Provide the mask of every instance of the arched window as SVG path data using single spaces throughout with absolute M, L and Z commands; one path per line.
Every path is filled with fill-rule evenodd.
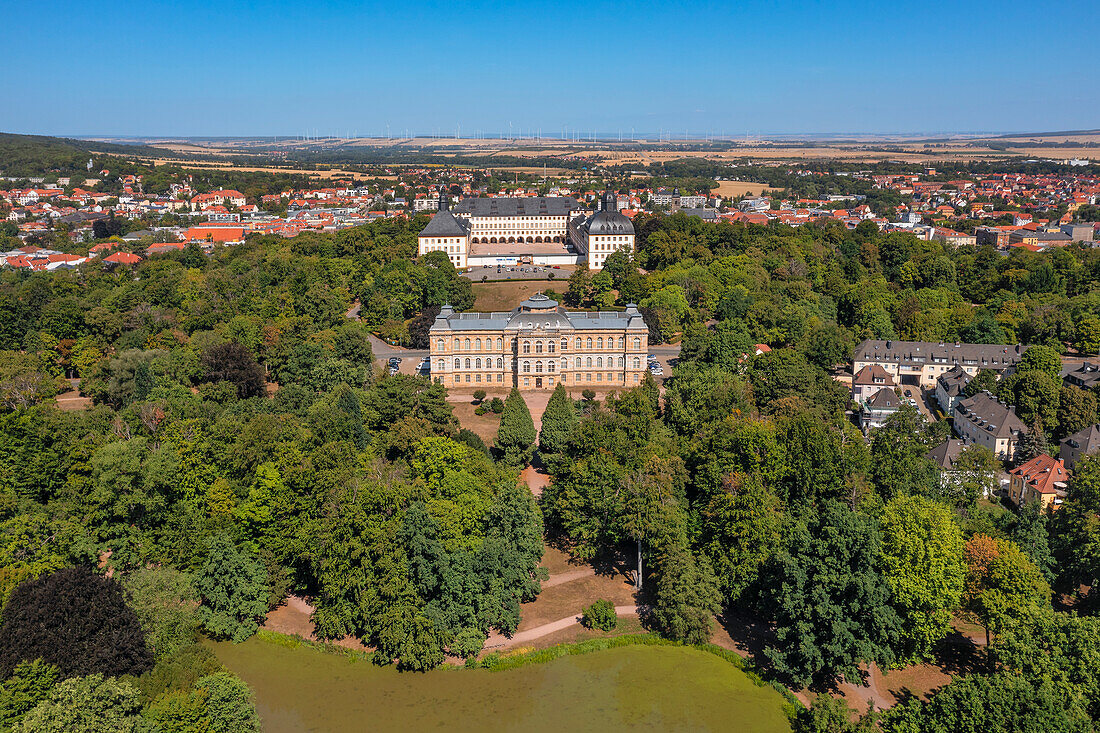
M 543 362 L 540 360 L 536 362 L 535 368 L 535 372 L 538 373 L 542 373 L 543 371 Z
M 633 360 L 633 369 L 639 369 L 640 367 L 640 358 L 638 357 L 634 357 Z
M 582 365 L 582 361 L 581 357 L 576 357 L 575 360 L 575 368 L 579 369 Z
M 597 357 L 597 367 L 602 369 L 603 365 L 603 358 L 601 357 Z
M 556 367 L 556 363 L 552 360 L 550 361 L 549 361 L 547 365 L 548 367 L 548 371 L 553 372 L 555 372 Z
M 581 349 L 582 347 L 582 340 L 580 337 L 576 337 L 575 345 L 576 349 Z
M 497 358 L 496 363 L 496 368 L 499 369 L 503 369 L 503 359 L 501 358 Z
M 624 367 L 624 358 L 620 356 L 617 360 L 618 364 L 619 369 L 620 368 Z
M 502 350 L 503 348 L 503 342 L 502 338 L 497 338 L 496 343 L 496 349 L 498 350 Z
M 478 338 L 475 343 L 475 348 L 478 352 L 482 350 L 482 339 Z
M 543 353 L 543 344 L 541 341 L 537 341 L 535 345 L 535 354 L 539 354 Z
M 465 350 L 469 351 L 471 348 L 471 342 L 469 338 L 465 338 L 464 346 Z
M 437 368 L 439 371 L 443 371 L 445 367 L 444 362 L 444 360 L 440 359 L 437 364 Z
M 618 340 L 617 344 L 618 344 L 617 348 L 619 349 L 623 349 L 624 347 L 624 338 L 619 336 Z
M 478 358 L 475 363 L 475 368 L 480 369 L 481 369 L 482 365 L 482 359 Z
M 586 361 L 586 366 L 587 368 L 591 368 L 593 364 L 592 361 L 592 357 L 588 357 Z
M 461 339 L 460 339 L 456 337 L 454 340 L 454 346 L 455 350 L 457 350 L 461 349 Z
M 531 346 L 530 342 L 524 342 L 522 346 L 522 353 L 527 354 L 531 354 Z
M 561 346 L 561 351 L 563 352 L 567 351 L 568 347 L 568 341 L 566 338 L 562 338 L 560 346 Z
M 548 353 L 555 353 L 556 348 L 556 344 L 552 341 L 547 341 L 547 349 Z
M 465 369 L 468 369 L 467 370 L 471 368 L 471 359 L 466 357 L 465 362 Z
M 439 351 L 443 351 L 445 347 L 444 340 L 441 338 L 437 340 L 437 350 Z
M 561 369 L 563 370 L 567 370 L 568 368 L 568 361 L 566 358 L 562 358 L 561 361 Z
M 531 369 L 531 366 L 529 361 L 525 361 L 524 360 L 522 369 L 524 373 L 530 373 Z
M 633 348 L 636 350 L 641 348 L 641 343 L 640 338 L 635 337 L 633 341 Z
M 586 341 L 586 348 L 588 349 L 592 349 L 593 347 L 593 339 L 589 336 Z
M 603 339 L 602 337 L 597 339 L 597 348 L 601 350 L 603 349 Z

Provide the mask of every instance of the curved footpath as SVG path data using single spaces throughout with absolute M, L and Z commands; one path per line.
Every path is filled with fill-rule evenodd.
M 488 637 L 485 646 L 486 650 L 507 648 L 529 642 L 577 624 L 581 623 L 581 615 L 575 615 L 545 624 L 517 633 L 510 638 L 495 632 Z M 637 605 L 615 606 L 616 614 L 620 616 L 638 615 L 644 607 Z M 564 580 L 560 582 L 568 582 Z

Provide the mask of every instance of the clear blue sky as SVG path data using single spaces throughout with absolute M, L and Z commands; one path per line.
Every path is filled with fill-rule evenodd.
M 619 2 L 250 2 L 5 2 L 0 28 L 6 70 L 0 77 L 0 131 L 65 135 L 293 135 L 316 129 L 321 135 L 399 131 L 464 133 L 541 129 L 545 136 L 565 129 L 608 132 L 665 130 L 738 134 L 828 132 L 1039 131 L 1100 128 L 1100 76 L 1096 59 L 1100 3 L 1088 0 L 923 3 L 742 1 L 637 3 Z

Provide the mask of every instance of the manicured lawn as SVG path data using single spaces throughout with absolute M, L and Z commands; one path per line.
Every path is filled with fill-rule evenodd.
M 423 674 L 401 673 L 366 662 L 301 646 L 292 648 L 254 638 L 242 644 L 213 643 L 218 658 L 252 687 L 265 731 L 418 731 L 422 730 L 551 732 L 574 731 L 739 731 L 743 733 L 789 733 L 780 695 L 771 688 L 755 686 L 743 672 L 724 660 L 700 650 L 673 646 L 629 646 L 562 658 L 505 671 L 446 669 Z

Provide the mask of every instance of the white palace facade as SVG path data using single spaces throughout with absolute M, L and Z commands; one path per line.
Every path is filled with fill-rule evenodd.
M 636 306 L 628 305 L 624 311 L 594 312 L 574 312 L 565 310 L 547 296 L 537 293 L 510 312 L 479 313 L 475 312 L 456 313 L 450 306 L 444 306 L 429 332 L 432 378 L 450 389 L 517 388 L 521 390 L 553 390 L 559 382 L 569 388 L 628 388 L 640 384 L 646 372 L 648 329 Z
M 545 266 L 586 264 L 592 270 L 601 269 L 606 258 L 616 250 L 635 251 L 635 234 L 632 222 L 617 210 L 617 196 L 611 191 L 601 196 L 601 208 L 592 215 L 585 215 L 577 201 L 567 197 L 498 198 L 482 197 L 463 199 L 448 211 L 446 199 L 441 197 L 439 210 L 418 237 L 418 249 L 420 256 L 432 251 L 445 251 L 456 269 L 526 263 Z

